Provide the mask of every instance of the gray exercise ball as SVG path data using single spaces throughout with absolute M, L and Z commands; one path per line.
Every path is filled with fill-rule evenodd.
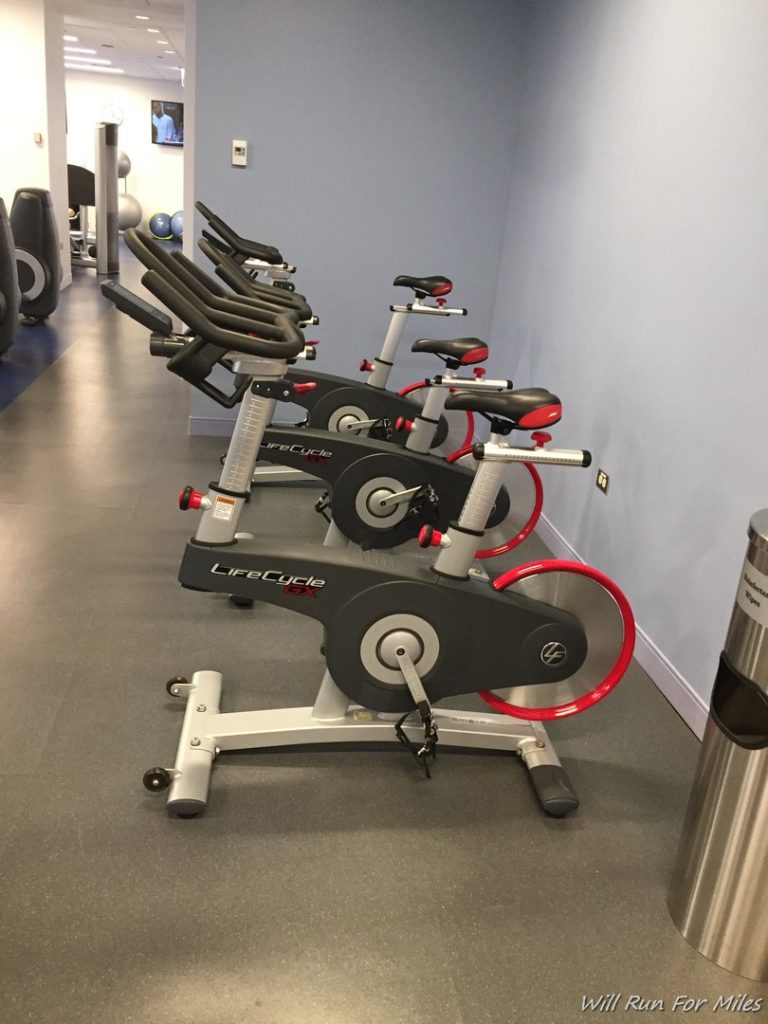
M 118 226 L 120 230 L 135 227 L 139 225 L 143 216 L 142 206 L 136 198 L 127 193 L 123 193 L 118 195 Z
M 131 160 L 125 152 L 119 151 L 117 160 L 118 178 L 123 179 L 127 177 L 131 170 Z

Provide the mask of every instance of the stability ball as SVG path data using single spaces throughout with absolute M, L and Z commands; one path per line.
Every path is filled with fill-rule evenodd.
M 165 240 L 170 239 L 172 236 L 170 220 L 171 222 L 170 214 L 159 212 L 152 215 L 149 219 L 148 223 L 150 231 L 154 237 Z
M 125 152 L 119 150 L 117 162 L 117 168 L 118 178 L 123 179 L 127 177 L 131 170 L 131 160 Z
M 171 232 L 176 239 L 181 239 L 183 235 L 183 211 L 179 210 L 172 215 L 170 222 L 170 228 Z
M 119 230 L 136 227 L 140 224 L 143 215 L 142 208 L 138 200 L 126 192 L 118 195 L 118 226 Z

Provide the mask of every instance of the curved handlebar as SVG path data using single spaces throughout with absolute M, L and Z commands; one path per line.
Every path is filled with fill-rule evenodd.
M 244 272 L 242 266 L 228 253 L 211 243 L 209 239 L 201 238 L 198 242 L 198 247 L 221 272 L 219 276 L 239 294 L 248 297 L 258 297 L 269 303 L 280 305 L 297 310 L 305 320 L 312 317 L 312 311 L 304 296 L 299 293 L 264 284 L 252 278 Z
M 269 358 L 292 359 L 304 349 L 303 335 L 290 318 L 281 314 L 276 317 L 274 326 L 279 333 L 279 339 L 273 340 L 217 326 L 194 304 L 161 275 L 158 271 L 151 269 L 142 276 L 142 284 L 175 313 L 205 342 L 213 344 L 224 352 L 235 351 L 245 354 Z
M 198 200 L 195 205 L 199 212 L 205 217 L 209 224 L 237 254 L 246 257 L 253 257 L 273 264 L 284 263 L 283 258 L 278 249 L 242 237 L 224 221 Z
M 195 204 L 196 209 L 201 213 L 206 220 L 210 220 L 214 219 L 214 215 L 211 210 L 200 201 L 197 201 Z
M 164 255 L 167 260 L 165 267 L 175 281 L 178 277 L 195 297 L 211 310 L 210 317 L 215 323 L 219 314 L 232 314 L 261 321 L 265 323 L 273 323 L 276 316 L 283 313 L 297 320 L 302 316 L 298 309 L 272 301 L 255 294 L 241 295 L 225 291 L 181 252 L 175 251 Z
M 273 326 L 277 316 L 283 312 L 292 316 L 296 315 L 283 307 L 275 306 L 269 308 L 255 298 L 250 299 L 220 296 L 209 289 L 207 276 L 196 268 L 192 271 L 193 264 L 180 253 L 171 254 L 155 241 L 134 229 L 128 229 L 124 236 L 129 247 L 144 265 L 164 279 L 181 297 L 196 308 L 214 325 L 246 332 L 257 330 L 263 337 L 281 340 L 283 334 Z

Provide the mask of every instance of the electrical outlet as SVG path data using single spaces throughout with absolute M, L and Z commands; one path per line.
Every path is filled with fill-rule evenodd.
M 609 479 L 608 474 L 601 469 L 598 469 L 596 477 L 596 487 L 604 493 L 607 493 L 609 484 Z

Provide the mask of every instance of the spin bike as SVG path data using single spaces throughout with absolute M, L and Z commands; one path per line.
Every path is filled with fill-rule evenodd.
M 456 372 L 464 363 L 475 364 L 487 357 L 487 346 L 477 339 L 417 340 L 411 350 L 433 354 L 445 360 L 447 372 L 433 379 L 424 405 L 410 422 L 401 417 L 396 424 L 407 437 L 403 449 L 375 439 L 313 429 L 271 426 L 265 430 L 259 459 L 303 471 L 325 482 L 331 497 L 324 496 L 316 507 L 325 514 L 333 508 L 325 543 L 341 545 L 350 540 L 367 548 L 394 548 L 416 537 L 424 523 L 443 529 L 459 514 L 475 470 L 467 447 L 445 460 L 429 452 L 449 389 L 495 392 L 511 389 L 511 382 L 459 377 Z M 202 272 L 190 273 L 187 261 L 164 251 L 156 242 L 132 230 L 124 236 L 134 254 L 202 312 L 215 296 L 206 288 Z M 520 530 L 518 509 L 512 538 L 504 536 L 485 551 L 486 556 L 502 554 L 518 544 L 532 531 L 542 507 L 541 482 L 533 466 L 520 467 L 518 471 L 532 481 L 534 498 L 531 510 L 525 509 Z M 210 319 L 245 331 L 274 330 L 274 314 L 249 305 L 247 318 L 212 310 Z M 170 318 L 152 323 L 154 352 L 171 358 L 186 343 L 184 336 L 172 335 Z M 101 290 L 123 311 L 142 322 L 142 314 L 130 292 L 109 281 Z M 489 529 L 507 522 L 511 508 L 509 491 L 502 487 L 490 515 Z M 199 508 L 203 495 L 188 485 L 179 496 L 182 509 Z M 219 404 L 228 405 L 230 401 L 214 389 L 207 392 Z M 531 426 L 547 426 L 546 416 L 539 413 Z M 296 388 L 310 387 L 286 382 L 283 388 L 293 395 Z M 253 318 L 264 314 L 264 324 Z
M 178 580 L 188 589 L 237 595 L 282 607 L 321 622 L 326 634 L 326 669 L 313 707 L 239 713 L 221 713 L 222 674 L 208 669 L 167 683 L 168 693 L 187 700 L 175 767 L 150 769 L 143 781 L 151 791 L 168 788 L 167 809 L 176 815 L 195 816 L 207 805 L 213 761 L 224 750 L 392 739 L 407 748 L 428 776 L 438 745 L 508 751 L 520 754 L 544 811 L 559 818 L 575 808 L 579 802 L 540 721 L 581 712 L 605 697 L 621 678 L 631 659 L 635 627 L 626 597 L 603 573 L 575 563 L 541 562 L 517 568 L 491 582 L 471 565 L 508 463 L 526 461 L 568 466 L 588 466 L 589 452 L 509 445 L 508 435 L 541 410 L 561 409 L 558 397 L 541 389 L 494 394 L 456 394 L 447 399 L 446 407 L 475 409 L 492 417 L 491 439 L 472 450 L 479 467 L 460 515 L 444 534 L 434 531 L 427 541 L 439 550 L 431 567 L 383 554 L 297 543 L 286 546 L 238 536 L 238 525 L 263 436 L 279 399 L 288 363 L 304 347 L 301 333 L 288 316 L 276 320 L 281 338 L 266 339 L 220 327 L 183 297 L 155 270 L 141 278 L 147 289 L 187 323 L 194 334 L 169 362 L 186 381 L 203 383 L 214 364 L 226 365 L 237 376 L 248 378 L 220 480 L 209 488 L 195 535 L 186 545 Z M 512 588 L 566 573 L 591 583 L 605 599 L 596 620 L 590 620 L 583 597 L 562 601 L 562 586 L 542 598 Z M 446 697 L 477 692 L 504 714 L 481 715 L 433 707 Z M 540 691 L 544 699 L 517 704 L 514 695 Z M 608 662 L 595 666 L 591 650 L 597 649 Z
M 453 289 L 452 281 L 443 276 L 421 277 L 399 275 L 392 286 L 407 288 L 415 294 L 412 302 L 390 305 L 391 319 L 380 353 L 372 360 L 362 359 L 358 368 L 369 376 L 361 383 L 339 375 L 318 373 L 294 366 L 289 367 L 287 378 L 294 383 L 314 382 L 316 387 L 296 400 L 308 413 L 307 426 L 335 431 L 347 430 L 382 437 L 387 425 L 402 417 L 413 419 L 417 404 L 407 396 L 386 390 L 406 323 L 411 316 L 446 317 L 466 315 L 467 309 L 448 307 L 445 298 Z M 242 298 L 250 297 L 255 284 L 252 271 L 276 265 L 256 256 L 260 250 L 272 250 L 275 261 L 283 259 L 278 251 L 243 238 L 199 201 L 195 206 L 227 244 L 223 248 L 209 231 L 197 244 L 215 265 L 217 274 Z M 441 417 L 431 447 L 443 445 L 448 433 L 448 423 Z M 276 292 L 285 291 L 272 285 L 261 285 Z M 394 436 L 389 439 L 397 444 L 400 439 Z

